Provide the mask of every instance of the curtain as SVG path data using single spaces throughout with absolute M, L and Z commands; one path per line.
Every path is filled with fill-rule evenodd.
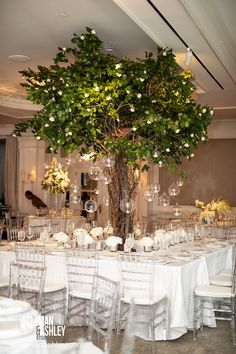
M 6 203 L 8 207 L 15 211 L 18 209 L 18 197 L 17 199 L 18 193 L 18 152 L 17 139 L 13 137 L 10 136 L 6 138 L 6 143 L 5 166 L 5 176 L 6 178 L 5 183 L 6 199 Z

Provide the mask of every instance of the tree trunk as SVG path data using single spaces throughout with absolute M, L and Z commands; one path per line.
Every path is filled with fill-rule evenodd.
M 122 199 L 128 198 L 135 201 L 139 179 L 139 175 L 134 171 L 133 167 L 128 165 L 125 161 L 125 155 L 121 153 L 115 157 L 115 163 L 114 167 L 110 171 L 111 178 L 111 182 L 108 186 L 108 190 L 110 199 L 110 215 L 111 223 L 113 227 L 115 235 L 120 236 L 124 240 L 128 233 L 133 231 L 133 227 L 135 214 L 135 210 L 131 213 L 124 213 L 120 208 L 120 203 Z

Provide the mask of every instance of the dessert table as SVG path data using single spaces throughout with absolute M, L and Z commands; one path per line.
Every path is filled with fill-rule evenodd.
M 189 329 L 193 329 L 193 291 L 196 286 L 202 284 L 209 284 L 209 278 L 214 276 L 219 273 L 222 269 L 231 267 L 232 259 L 232 247 L 229 241 L 212 240 L 211 242 L 187 242 L 173 246 L 166 250 L 161 250 L 155 251 L 155 278 L 154 291 L 155 295 L 166 294 L 169 303 L 168 308 L 168 327 L 167 332 L 162 328 L 157 328 L 156 335 L 156 340 L 167 340 L 179 338 Z M 49 248 L 46 257 L 47 274 L 46 277 L 49 281 L 57 281 L 61 283 L 67 284 L 67 275 L 65 255 L 63 249 L 53 249 Z M 119 282 L 121 278 L 118 260 L 118 252 L 100 251 L 98 261 L 98 273 L 103 276 L 111 279 Z M 0 247 L 0 276 L 8 276 L 10 262 L 16 259 L 14 252 L 9 250 L 9 245 L 7 244 Z M 136 335 L 146 339 L 150 339 L 150 329 L 142 327 L 137 329 Z M 215 320 L 207 323 L 210 326 L 216 326 Z

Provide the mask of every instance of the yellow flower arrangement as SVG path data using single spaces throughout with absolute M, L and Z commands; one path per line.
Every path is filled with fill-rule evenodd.
M 200 217 L 210 217 L 214 219 L 218 219 L 226 215 L 231 209 L 230 203 L 228 201 L 219 199 L 217 200 L 212 200 L 210 203 L 206 204 L 203 202 L 199 200 L 195 200 L 195 205 L 196 207 L 201 209 Z
M 70 186 L 71 182 L 69 178 L 67 169 L 63 167 L 58 167 L 58 163 L 56 158 L 53 158 L 50 164 L 48 169 L 45 174 L 44 178 L 41 183 L 43 187 L 43 189 L 47 190 L 52 193 L 59 194 L 67 192 Z

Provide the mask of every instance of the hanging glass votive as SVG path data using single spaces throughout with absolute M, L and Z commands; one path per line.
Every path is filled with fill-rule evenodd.
M 115 164 L 115 159 L 110 155 L 109 155 L 103 159 L 104 166 L 108 168 L 112 168 Z
M 150 189 L 154 192 L 152 193 L 156 194 L 160 192 L 160 184 L 157 182 L 153 184 L 150 186 Z
M 183 179 L 180 177 L 179 177 L 176 182 L 177 186 L 182 187 L 184 183 Z
M 92 213 L 96 212 L 97 208 L 97 202 L 95 200 L 91 199 L 89 199 L 89 200 L 85 202 L 84 207 L 85 211 L 89 212 L 87 213 Z
M 75 181 L 71 184 L 71 188 L 70 186 L 72 193 L 76 193 L 80 190 L 80 186 L 78 182 L 79 181 Z
M 154 192 L 150 189 L 147 189 L 144 193 L 144 199 L 148 202 L 152 202 L 154 200 L 155 196 Z
M 50 165 L 49 162 L 44 162 L 44 167 L 46 170 L 49 169 Z
M 65 158 L 65 163 L 67 166 L 71 166 L 75 161 L 74 157 L 73 159 L 70 155 Z
M 107 208 L 109 205 L 109 197 L 103 197 L 103 203 Z
M 81 203 L 80 202 L 81 199 L 80 194 L 76 193 L 71 193 L 70 196 L 70 203 L 75 204 Z
M 168 190 L 168 194 L 171 196 L 175 196 L 179 194 L 180 193 L 180 189 L 178 185 L 174 183 L 173 183 L 169 186 Z
M 170 197 L 164 192 L 159 198 L 159 205 L 163 206 L 167 206 L 170 205 Z
M 88 173 L 89 173 L 90 178 L 93 180 L 98 180 L 100 179 L 100 175 L 101 171 L 100 167 L 96 166 L 91 166 Z
M 99 194 L 99 190 L 100 189 L 96 188 L 95 187 L 94 192 L 97 196 Z
M 176 218 L 177 217 L 181 215 L 181 208 L 178 204 L 177 202 L 175 206 L 173 206 L 173 214 Z
M 107 185 L 108 184 L 111 182 L 111 178 L 110 174 L 106 171 L 103 171 L 102 178 L 101 179 L 104 183 L 105 184 Z
M 134 211 L 135 207 L 135 203 L 132 199 L 128 198 L 123 198 L 125 199 L 122 199 L 120 203 L 120 207 L 121 211 L 127 214 L 132 213 Z

